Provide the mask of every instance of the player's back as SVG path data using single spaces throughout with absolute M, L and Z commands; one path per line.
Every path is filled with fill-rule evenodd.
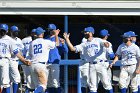
M 26 38 L 22 39 L 22 42 L 24 46 L 23 53 L 24 57 L 26 57 L 30 54 L 28 53 L 29 51 L 28 52 L 30 44 L 32 41 L 32 40 L 31 36 L 27 36 L 29 37 L 24 37 Z
M 51 40 L 46 40 L 42 38 L 37 38 L 39 39 L 35 39 L 35 40 L 31 42 L 29 49 L 29 53 L 31 57 L 31 61 L 32 59 L 33 63 L 42 62 L 47 62 L 48 60 L 49 53 L 50 49 L 56 48 L 55 47 L 55 42 L 49 41 Z

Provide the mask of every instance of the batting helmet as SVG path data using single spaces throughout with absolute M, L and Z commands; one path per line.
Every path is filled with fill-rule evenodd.
M 132 35 L 128 32 L 126 32 L 121 36 L 124 38 L 130 38 L 131 36 Z
M 39 35 L 45 32 L 45 29 L 44 31 L 42 27 L 38 27 L 35 32 L 37 36 L 38 35 Z
M 135 34 L 136 33 L 132 31 L 129 31 L 130 35 L 133 37 L 139 36 Z
M 100 31 L 100 35 L 103 36 L 110 36 L 110 33 L 109 35 L 108 30 L 104 29 Z
M 9 29 L 13 32 L 19 32 L 19 30 L 17 26 L 13 26 Z
M 8 25 L 6 24 L 0 24 L 0 30 L 5 30 L 7 33 L 8 29 Z
M 95 31 L 93 27 L 88 27 L 83 30 L 86 32 L 90 32 L 94 33 Z
M 56 30 L 57 28 L 55 24 L 49 24 L 48 26 L 48 30 Z

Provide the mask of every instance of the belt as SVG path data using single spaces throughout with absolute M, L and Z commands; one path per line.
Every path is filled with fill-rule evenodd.
M 40 62 L 38 63 L 45 64 L 46 64 L 46 62 Z
M 126 66 L 131 66 L 136 64 L 132 64 L 130 65 L 123 65 Z
M 106 60 L 101 60 L 97 61 L 90 62 L 88 63 L 97 64 L 99 62 L 109 62 Z
M 7 58 L 8 60 L 8 57 L 0 57 L 0 59 Z

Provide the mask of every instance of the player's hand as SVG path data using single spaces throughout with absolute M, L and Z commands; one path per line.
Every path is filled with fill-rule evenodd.
M 26 60 L 24 62 L 25 65 L 30 66 L 32 63 L 30 61 Z
M 113 68 L 112 67 L 114 64 L 115 63 L 111 63 L 109 66 L 109 68 Z
M 68 34 L 65 32 L 63 35 L 64 39 L 69 39 L 70 33 Z
M 56 31 L 55 29 L 55 34 L 57 37 L 60 32 L 60 30 L 58 29 Z
M 62 38 L 60 38 L 60 41 L 63 45 L 65 42 L 66 41 Z

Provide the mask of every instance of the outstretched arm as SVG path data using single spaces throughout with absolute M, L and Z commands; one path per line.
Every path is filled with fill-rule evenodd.
M 31 62 L 27 60 L 19 53 L 16 54 L 16 55 L 22 62 L 23 63 L 28 66 L 32 65 L 31 64 Z
M 116 62 L 117 60 L 118 62 L 119 56 L 117 54 L 114 59 L 110 65 L 109 66 L 111 69 L 112 67 Z
M 72 44 L 69 39 L 70 34 L 65 33 L 63 34 L 65 41 L 66 39 L 67 44 L 70 49 L 70 50 L 75 52 L 76 50 L 76 49 Z

